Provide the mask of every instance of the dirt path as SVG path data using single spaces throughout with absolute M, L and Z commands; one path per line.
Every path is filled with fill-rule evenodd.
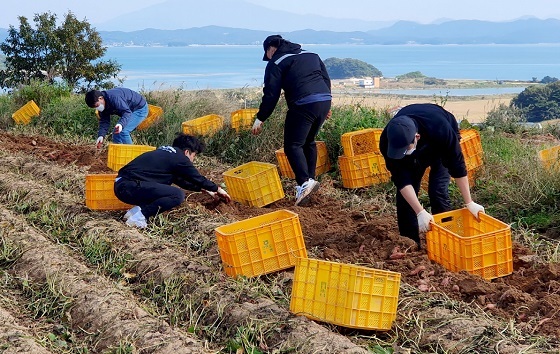
M 320 192 L 309 208 L 294 207 L 290 197 L 263 208 L 248 208 L 235 203 L 216 205 L 200 194 L 190 194 L 184 207 L 169 214 L 169 222 L 181 222 L 182 227 L 192 228 L 191 237 L 213 237 L 212 229 L 217 223 L 238 220 L 281 209 L 288 209 L 298 213 L 310 257 L 369 266 L 402 273 L 402 281 L 398 317 L 393 330 L 385 334 L 387 338 L 398 333 L 416 338 L 427 348 L 436 343 L 448 353 L 476 344 L 465 342 L 465 338 L 484 338 L 486 349 L 500 347 L 499 353 L 514 353 L 528 349 L 531 345 L 522 341 L 525 336 L 540 335 L 549 339 L 535 347 L 542 352 L 559 350 L 560 266 L 541 264 L 517 243 L 514 249 L 514 274 L 489 281 L 464 273 L 448 272 L 439 265 L 429 261 L 425 252 L 415 250 L 407 239 L 399 237 L 393 213 L 382 213 L 374 203 L 356 203 L 354 207 L 348 207 L 348 200 L 331 197 L 340 193 L 337 182 L 324 177 Z M 228 302 L 236 282 L 224 277 L 214 241 L 206 241 L 206 248 L 188 251 L 191 256 L 203 261 L 176 265 L 178 259 L 156 235 L 163 235 L 182 247 L 190 245 L 178 229 L 167 229 L 165 225 L 154 225 L 144 232 L 128 231 L 120 219 L 121 213 L 107 212 L 103 213 L 89 212 L 79 203 L 80 189 L 72 184 L 79 180 L 75 171 L 63 171 L 72 168 L 82 171 L 103 170 L 103 157 L 91 156 L 90 147 L 66 146 L 41 137 L 14 137 L 9 134 L 0 134 L 2 149 L 12 151 L 1 155 L 0 184 L 3 193 L 23 194 L 26 190 L 44 190 L 43 199 L 29 197 L 25 200 L 36 209 L 43 203 L 58 203 L 66 208 L 88 216 L 95 227 L 88 224 L 86 235 L 109 235 L 117 249 L 129 243 L 135 259 L 149 259 L 155 250 L 162 251 L 159 266 L 154 260 L 151 270 L 163 277 L 172 275 L 174 267 L 186 270 L 184 274 L 207 275 L 223 298 L 233 321 L 222 324 L 232 326 L 252 316 L 258 318 L 263 309 L 282 319 L 282 323 L 290 328 L 281 338 L 298 341 L 297 333 L 314 333 L 320 346 L 327 337 L 330 344 L 341 339 L 339 335 L 318 324 L 288 315 L 286 305 L 262 298 L 253 298 L 249 301 Z M 289 295 L 289 282 L 281 279 L 291 276 L 289 271 L 273 275 L 273 281 L 283 282 L 280 291 Z M 359 340 L 345 342 L 347 352 L 359 351 Z M 390 259 L 396 247 L 407 254 L 404 258 Z M 364 333 L 337 328 L 350 338 Z M 220 181 L 220 171 L 213 171 L 213 180 Z M 42 183 L 53 184 L 59 192 L 49 192 L 49 186 Z M 77 273 L 87 272 L 87 268 L 77 265 Z M 16 178 L 27 181 L 17 187 Z M 352 198 L 360 198 L 359 190 Z M 21 151 L 32 156 L 22 157 Z M 286 182 L 286 191 L 292 186 Z M 64 154 L 51 154 L 63 150 Z M 138 274 L 151 273 L 145 270 Z

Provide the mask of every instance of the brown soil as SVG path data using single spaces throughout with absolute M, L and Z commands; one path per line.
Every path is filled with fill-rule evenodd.
M 401 273 L 403 283 L 425 292 L 437 292 L 483 309 L 490 315 L 510 322 L 525 333 L 560 338 L 560 264 L 539 265 L 529 250 L 518 244 L 514 245 L 514 271 L 511 275 L 488 281 L 464 272 L 454 273 L 429 260 L 424 249 L 417 250 L 415 244 L 408 239 L 399 236 L 394 215 L 380 214 L 376 206 L 361 207 L 359 211 L 346 207 L 341 200 L 330 197 L 337 186 L 327 177 L 323 177 L 320 192 L 314 198 L 310 207 L 293 207 L 293 198 L 287 197 L 264 208 L 251 208 L 234 203 L 228 204 L 211 202 L 206 195 L 194 194 L 188 196 L 189 205 L 203 205 L 206 212 L 232 221 L 239 220 L 281 209 L 288 209 L 296 212 L 299 216 L 310 257 L 362 265 Z M 106 151 L 98 153 L 90 146 L 72 145 L 54 142 L 44 137 L 15 136 L 8 133 L 0 133 L 0 142 L 2 149 L 15 152 L 26 152 L 41 160 L 62 165 L 73 164 L 91 173 L 101 173 L 112 172 L 106 167 Z M 203 170 L 204 174 L 216 182 L 222 182 L 221 170 Z M 397 325 L 405 319 L 397 316 Z

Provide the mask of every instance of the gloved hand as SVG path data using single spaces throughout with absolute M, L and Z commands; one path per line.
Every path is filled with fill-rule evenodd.
M 217 195 L 227 203 L 231 202 L 231 198 L 227 192 L 223 189 L 220 187 L 218 187 L 217 194 Z
M 469 202 L 471 203 L 466 204 L 467 209 L 471 212 L 471 214 L 475 216 L 478 220 L 479 219 L 479 215 L 477 215 L 481 212 L 484 213 L 485 211 L 484 207 L 478 204 L 473 201 Z
M 103 142 L 104 138 L 103 136 L 99 136 L 96 141 L 96 147 L 97 149 L 101 149 Z
M 429 231 L 431 227 L 429 223 L 434 221 L 434 220 L 433 216 L 424 209 L 423 208 L 417 215 L 419 231 L 423 233 Z
M 252 128 L 252 134 L 255 135 L 259 135 L 262 130 L 262 123 L 264 123 L 257 118 L 256 118 Z
M 220 198 L 217 196 L 217 192 L 214 192 L 203 189 L 200 190 L 205 193 L 206 193 L 215 199 L 216 199 Z
M 114 134 L 118 134 L 121 133 L 121 132 L 123 128 L 121 124 L 116 124 L 114 131 Z

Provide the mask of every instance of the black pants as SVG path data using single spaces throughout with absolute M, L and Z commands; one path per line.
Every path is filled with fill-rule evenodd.
M 432 214 L 437 214 L 451 210 L 451 204 L 449 196 L 449 190 L 450 176 L 448 170 L 439 161 L 431 166 L 429 176 L 428 192 Z M 400 235 L 411 238 L 420 244 L 417 215 L 399 191 L 397 191 L 396 201 L 397 211 L 397 218 Z M 413 179 L 412 186 L 418 196 L 422 178 L 425 172 L 425 168 L 416 170 Z
M 149 182 L 134 181 L 121 178 L 114 186 L 114 191 L 117 198 L 125 203 L 139 206 L 146 219 L 157 214 L 171 209 L 181 204 L 185 199 L 185 193 L 180 188 L 164 184 Z
M 315 139 L 320 128 L 324 122 L 331 106 L 331 101 L 322 101 L 303 105 L 290 107 L 286 115 L 284 134 L 284 151 L 290 165 L 294 173 L 297 184 L 301 185 L 310 178 L 315 178 L 315 172 L 317 160 L 317 152 Z

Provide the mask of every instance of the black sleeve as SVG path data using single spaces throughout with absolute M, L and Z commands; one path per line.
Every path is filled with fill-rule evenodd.
M 273 112 L 280 97 L 282 84 L 282 74 L 280 68 L 275 64 L 270 61 L 266 68 L 264 79 L 263 95 L 259 110 L 256 115 L 259 120 L 264 122 Z
M 188 162 L 184 162 L 177 165 L 177 172 L 174 179 L 175 183 L 182 188 L 195 191 L 199 191 L 203 189 L 214 192 L 218 190 L 218 186 L 213 182 L 209 180 L 205 177 L 201 175 L 191 162 L 187 159 Z

